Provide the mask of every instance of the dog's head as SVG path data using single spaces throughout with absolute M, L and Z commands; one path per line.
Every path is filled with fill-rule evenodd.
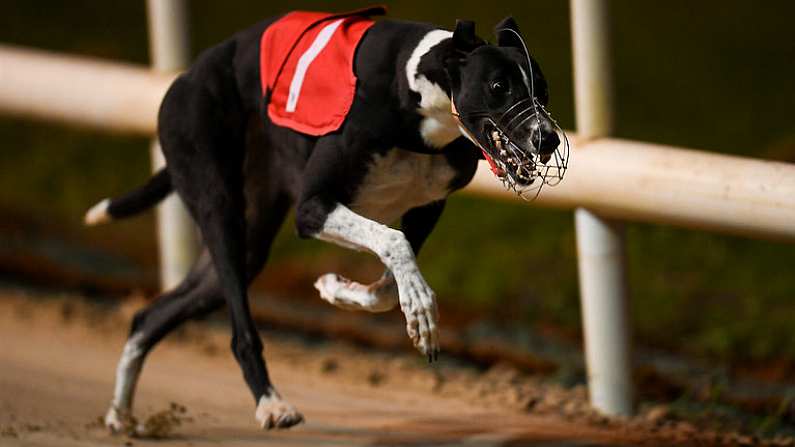
M 527 191 L 539 188 L 544 184 L 557 183 L 565 172 L 568 154 L 568 145 L 565 135 L 546 110 L 549 99 L 547 84 L 537 62 L 531 57 L 515 21 L 509 16 L 495 27 L 497 45 L 489 44 L 476 36 L 473 22 L 459 21 L 453 34 L 454 53 L 444 62 L 451 86 L 454 112 L 465 135 L 482 150 L 494 173 L 511 189 L 522 195 Z

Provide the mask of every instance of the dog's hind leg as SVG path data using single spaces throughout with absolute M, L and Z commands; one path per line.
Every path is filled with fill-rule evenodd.
M 205 251 L 184 281 L 175 289 L 164 294 L 149 306 L 137 313 L 133 321 L 129 337 L 118 365 L 113 401 L 105 419 L 106 425 L 114 432 L 134 430 L 131 424 L 132 406 L 135 389 L 146 355 L 160 340 L 187 320 L 199 318 L 221 307 L 224 301 L 209 253 Z M 253 198 L 257 205 L 256 211 L 250 214 L 247 229 L 247 246 L 246 269 L 249 283 L 260 272 L 267 259 L 271 245 L 289 209 L 289 200 L 283 195 L 266 195 L 260 192 Z
M 146 355 L 156 343 L 186 320 L 203 316 L 221 307 L 223 299 L 218 290 L 217 279 L 209 256 L 205 251 L 183 282 L 176 288 L 162 295 L 153 303 L 136 314 L 133 320 L 130 334 L 117 367 L 116 380 L 113 400 L 105 418 L 105 424 L 114 432 L 133 430 L 131 412 L 135 389 Z
M 205 72 L 197 69 L 193 77 L 180 78 L 173 84 L 162 105 L 160 116 L 160 140 L 174 187 L 198 224 L 218 277 L 219 287 L 228 308 L 233 330 L 231 348 L 257 405 L 255 416 L 263 428 L 286 428 L 301 422 L 304 418 L 295 408 L 283 401 L 271 382 L 262 353 L 263 345 L 251 315 L 247 291 L 246 252 L 246 206 L 244 169 L 246 150 L 246 125 L 256 117 L 246 115 L 240 107 L 235 80 L 224 71 Z M 225 59 L 218 63 L 232 63 Z
M 188 204 L 192 203 L 206 244 L 211 255 L 218 277 L 220 289 L 228 307 L 233 329 L 231 348 L 242 370 L 244 378 L 257 403 L 255 416 L 263 429 L 288 428 L 303 421 L 303 417 L 294 407 L 283 400 L 271 382 L 262 353 L 263 345 L 251 315 L 247 293 L 247 282 L 245 264 L 247 240 L 244 233 L 245 229 L 243 213 L 243 192 L 231 189 L 237 181 L 205 164 L 192 178 L 202 177 L 207 186 L 201 192 L 201 198 L 191 197 L 187 188 L 181 191 L 178 183 L 177 189 Z M 253 249 L 265 249 L 249 241 Z M 237 171 L 228 175 L 241 175 Z M 190 164 L 196 163 L 195 157 Z M 194 165 L 203 165 L 201 161 Z

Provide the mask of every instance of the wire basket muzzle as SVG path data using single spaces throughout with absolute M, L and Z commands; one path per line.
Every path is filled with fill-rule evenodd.
M 554 186 L 561 181 L 567 168 L 570 147 L 565 133 L 541 104 L 529 97 L 516 103 L 495 119 L 490 116 L 486 117 L 484 130 L 489 140 L 489 151 L 499 169 L 505 173 L 500 177 L 506 187 L 526 199 L 534 199 L 544 184 Z M 557 134 L 559 144 L 551 151 L 538 151 L 543 146 L 541 128 Z

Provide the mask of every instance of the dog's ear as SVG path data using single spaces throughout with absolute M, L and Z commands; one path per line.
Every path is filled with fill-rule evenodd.
M 452 51 L 446 55 L 443 62 L 445 71 L 453 89 L 455 91 L 460 83 L 460 71 L 462 66 L 466 64 L 466 56 L 480 44 L 480 40 L 475 33 L 475 25 L 474 21 L 457 20 L 455 29 L 452 38 Z
M 521 32 L 518 25 L 513 17 L 509 16 L 498 23 L 495 27 L 495 31 L 498 46 L 505 47 L 512 47 L 523 48 L 521 37 Z
M 475 24 L 473 21 L 457 20 L 455 29 L 452 38 L 453 47 L 451 52 L 444 57 L 444 67 L 453 90 L 457 91 L 460 84 L 460 76 L 461 68 L 465 65 L 468 54 L 478 47 L 487 43 L 484 40 L 478 37 L 475 32 Z
M 454 48 L 458 51 L 464 53 L 468 53 L 484 43 L 482 39 L 478 38 L 475 33 L 475 24 L 473 21 L 457 20 L 455 29 L 452 36 Z

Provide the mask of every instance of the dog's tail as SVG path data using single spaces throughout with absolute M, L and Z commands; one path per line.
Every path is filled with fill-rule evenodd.
M 168 171 L 163 167 L 142 186 L 117 198 L 106 198 L 89 209 L 84 218 L 85 224 L 90 226 L 105 223 L 115 219 L 125 218 L 143 211 L 153 206 L 165 198 L 173 189 Z

